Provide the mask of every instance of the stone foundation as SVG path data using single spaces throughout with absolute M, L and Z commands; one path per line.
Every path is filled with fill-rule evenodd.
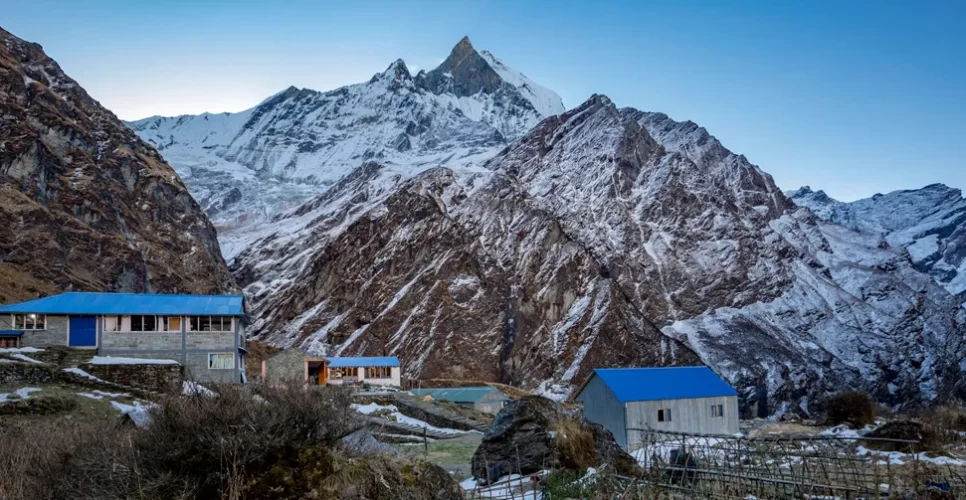
M 178 364 L 133 364 L 99 365 L 87 363 L 79 367 L 87 373 L 103 380 L 125 386 L 133 387 L 161 393 L 179 390 L 184 376 L 184 371 L 182 366 Z

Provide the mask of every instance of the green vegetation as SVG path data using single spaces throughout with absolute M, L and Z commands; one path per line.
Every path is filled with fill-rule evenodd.
M 481 434 L 471 433 L 466 435 L 455 438 L 435 441 L 428 444 L 428 451 L 427 460 L 437 465 L 457 465 L 470 464 L 473 456 L 481 441 Z M 397 445 L 399 449 L 411 453 L 424 454 L 424 445 L 419 443 Z

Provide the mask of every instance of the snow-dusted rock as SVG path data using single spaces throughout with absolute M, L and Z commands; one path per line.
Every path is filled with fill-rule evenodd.
M 840 387 L 864 387 L 889 402 L 910 402 L 935 397 L 940 353 L 954 331 L 955 299 L 909 263 L 903 253 L 881 245 L 879 239 L 828 223 L 795 206 L 758 167 L 730 151 L 696 124 L 675 122 L 664 115 L 617 108 L 604 96 L 594 96 L 580 107 L 546 120 L 477 169 L 431 169 L 411 178 L 381 163 L 364 164 L 316 199 L 276 219 L 237 260 L 232 271 L 251 299 L 255 333 L 273 344 L 341 354 L 388 354 L 402 356 L 407 377 L 478 377 L 535 387 L 558 387 L 565 394 L 594 367 L 708 363 L 743 392 L 746 410 L 766 414 L 783 401 L 802 405 Z
M 905 249 L 916 268 L 931 275 L 951 293 L 966 298 L 966 200 L 959 189 L 954 189 L 941 184 L 935 184 L 916 190 L 903 190 L 847 203 L 837 201 L 829 197 L 822 191 L 814 191 L 807 186 L 788 193 L 796 204 L 809 209 L 821 218 L 863 233 L 880 237 L 892 247 Z
M 433 167 L 471 168 L 496 153 L 510 141 L 521 136 L 547 115 L 564 111 L 560 97 L 505 65 L 488 52 L 478 53 L 464 37 L 438 69 L 412 76 L 401 59 L 367 82 L 323 92 L 292 87 L 243 112 L 147 118 L 128 123 L 140 136 L 154 145 L 177 170 L 218 227 L 222 249 L 229 260 L 258 235 L 250 234 L 273 217 L 324 191 L 360 165 L 373 160 L 408 177 Z

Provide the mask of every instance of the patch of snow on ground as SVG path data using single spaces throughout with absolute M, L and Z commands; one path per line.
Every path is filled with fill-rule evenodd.
M 416 427 L 424 428 L 428 430 L 445 434 L 460 435 L 469 433 L 469 431 L 447 428 L 436 427 L 424 421 L 407 416 L 398 411 L 397 407 L 393 405 L 388 405 L 384 406 L 375 403 L 371 403 L 366 405 L 352 404 L 352 409 L 362 414 L 369 415 L 381 411 L 385 411 L 389 412 L 387 419 L 394 420 L 399 423 Z
M 72 368 L 67 368 L 62 371 L 70 373 L 84 377 L 94 381 L 106 383 L 109 383 L 94 376 L 79 368 L 71 367 Z
M 471 498 L 499 498 L 503 499 L 510 498 L 524 500 L 540 500 L 542 497 L 542 493 L 539 489 L 535 489 L 530 480 L 531 475 L 523 476 L 516 474 L 511 474 L 501 478 L 490 485 L 480 486 L 476 479 L 471 478 L 463 481 L 460 485 L 463 489 L 472 493 Z M 532 475 L 543 477 L 547 476 L 547 471 L 542 471 Z
M 211 397 L 217 396 L 216 393 L 196 382 L 192 381 L 184 381 L 182 389 L 182 394 L 188 396 L 196 395 L 200 396 Z
M 966 465 L 966 460 L 959 459 L 946 456 L 940 456 L 930 457 L 924 452 L 914 454 L 892 451 L 886 451 L 872 450 L 859 445 L 856 449 L 856 453 L 861 456 L 879 458 L 878 463 L 883 464 L 887 463 L 893 465 L 902 465 L 908 462 L 917 461 L 938 465 L 947 465 L 962 466 Z
M 178 364 L 178 362 L 170 359 L 156 359 L 134 358 L 103 356 L 94 356 L 89 362 L 90 364 L 97 365 L 124 365 L 131 364 L 135 365 L 140 364 Z
M 156 405 L 150 404 L 141 404 L 140 402 L 136 401 L 131 405 L 126 404 L 115 401 L 110 401 L 111 405 L 122 413 L 129 416 L 137 427 L 146 427 L 151 421 L 149 410 Z
M 30 387 L 25 387 L 16 390 L 12 393 L 0 393 L 0 403 L 4 403 L 8 401 L 13 397 L 13 399 L 20 399 L 18 400 L 30 399 L 30 395 L 31 393 L 40 391 L 42 389 Z
M 34 364 L 43 364 L 42 362 L 19 353 L 8 354 L 10 357 L 22 361 Z
M 35 353 L 42 352 L 45 350 L 33 347 L 22 347 L 20 348 L 0 348 L 0 353 L 6 354 L 11 353 Z

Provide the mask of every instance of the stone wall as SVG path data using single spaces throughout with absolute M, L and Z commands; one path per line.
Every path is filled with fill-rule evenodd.
M 103 332 L 101 338 L 101 344 L 100 348 L 104 350 L 181 350 L 181 332 Z
M 46 318 L 46 330 L 25 330 L 21 340 L 21 346 L 28 347 L 38 347 L 61 346 L 67 345 L 68 316 L 56 316 L 48 315 Z M 15 329 L 13 324 L 11 315 L 7 314 L 0 314 L 0 330 Z
M 267 384 L 296 383 L 305 383 L 305 360 L 319 358 L 298 349 L 288 349 L 277 353 L 265 359 L 265 378 L 262 382 Z
M 228 351 L 213 351 L 209 354 L 222 353 L 235 353 L 235 368 L 231 369 L 208 369 L 208 352 L 188 352 L 186 355 L 185 370 L 185 377 L 193 380 L 232 383 L 236 383 L 240 382 L 240 373 L 238 367 L 240 354 L 236 351 L 226 350 Z
M 188 332 L 186 335 L 186 350 L 199 349 L 229 350 L 236 346 L 235 335 L 233 332 Z
M 81 369 L 98 378 L 121 385 L 135 387 L 161 393 L 178 390 L 180 388 L 184 372 L 183 367 L 179 364 L 135 364 L 97 365 L 88 363 L 80 366 Z

